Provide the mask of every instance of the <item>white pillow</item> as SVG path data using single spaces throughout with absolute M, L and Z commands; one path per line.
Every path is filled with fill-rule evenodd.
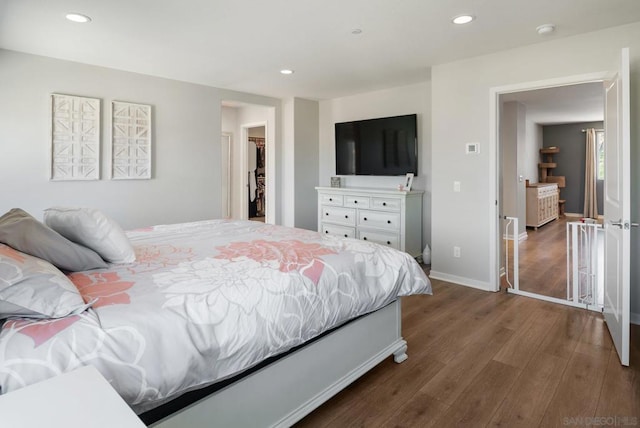
M 105 260 L 112 263 L 131 263 L 135 261 L 135 254 L 132 246 L 122 228 L 114 221 L 96 209 L 72 207 L 53 207 L 44 211 L 44 223 L 63 236 L 72 241 L 92 249 Z

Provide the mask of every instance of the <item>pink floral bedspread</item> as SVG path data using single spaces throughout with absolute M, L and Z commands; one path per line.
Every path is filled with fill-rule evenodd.
M 7 320 L 0 332 L 0 392 L 6 393 L 84 365 L 95 365 L 138 414 L 185 392 L 233 376 L 269 357 L 279 354 L 351 319 L 385 306 L 398 296 L 431 293 L 431 285 L 420 267 L 408 254 L 364 241 L 325 237 L 315 232 L 245 221 L 213 220 L 193 223 L 159 226 L 127 232 L 136 251 L 137 262 L 125 265 L 111 265 L 106 269 L 75 273 L 70 276 L 87 302 L 97 299 L 92 308 L 79 315 L 53 321 Z

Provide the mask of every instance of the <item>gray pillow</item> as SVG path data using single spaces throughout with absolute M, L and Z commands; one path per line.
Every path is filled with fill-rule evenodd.
M 34 218 L 23 210 L 14 208 L 0 218 L 0 242 L 4 243 L 17 250 L 47 261 L 62 270 L 74 272 L 107 267 L 106 263 L 92 250 L 72 242 Z
M 45 261 L 15 250 L 0 243 L 0 320 L 9 317 L 46 318 L 60 318 L 83 311 L 92 304 L 86 304 L 74 284 L 61 272 L 51 264 Z

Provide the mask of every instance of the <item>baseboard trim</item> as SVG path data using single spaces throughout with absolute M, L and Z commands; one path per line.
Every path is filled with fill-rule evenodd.
M 632 312 L 630 314 L 630 322 L 631 324 L 640 325 L 640 313 L 636 313 Z
M 525 232 L 521 233 L 518 238 L 519 242 L 523 241 L 528 239 L 528 234 L 525 230 Z
M 479 289 L 485 291 L 495 291 L 490 283 L 486 282 L 458 276 L 436 271 L 431 270 L 429 276 L 431 278 L 448 282 L 473 288 Z

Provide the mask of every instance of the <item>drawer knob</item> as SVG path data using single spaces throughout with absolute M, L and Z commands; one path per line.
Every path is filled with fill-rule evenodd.
M 324 214 L 327 216 L 330 214 L 327 212 Z
M 344 234 L 344 237 L 346 238 L 349 236 L 346 234 Z
M 344 217 L 348 219 L 348 215 L 344 215 L 346 216 Z
M 387 223 L 390 224 L 391 224 L 391 220 L 388 220 Z
M 327 230 L 324 232 L 327 234 L 330 232 Z
M 367 218 L 365 216 L 364 221 L 367 221 Z
M 390 245 L 392 243 L 389 241 L 387 241 L 387 245 Z
M 356 200 L 353 202 L 356 204 L 359 202 Z
M 384 201 L 382 205 L 385 206 L 388 204 L 385 202 Z
M 367 238 L 368 237 L 363 237 L 363 241 L 364 239 L 366 242 Z
M 330 203 L 332 201 L 334 200 L 331 198 L 329 198 Z

